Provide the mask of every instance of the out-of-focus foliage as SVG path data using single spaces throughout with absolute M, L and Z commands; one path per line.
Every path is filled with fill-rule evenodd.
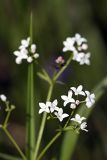
M 53 61 L 56 56 L 62 53 L 63 44 L 62 43 L 66 37 L 70 36 L 74 36 L 75 33 L 78 32 L 83 36 L 87 38 L 89 45 L 89 49 L 92 55 L 91 60 L 91 66 L 80 66 L 75 62 L 72 63 L 69 68 L 61 78 L 67 85 L 60 85 L 55 88 L 53 98 L 58 97 L 60 98 L 60 95 L 66 92 L 70 86 L 82 84 L 88 89 L 92 89 L 97 83 L 101 81 L 103 77 L 107 74 L 107 46 L 107 2 L 104 0 L 100 1 L 100 0 L 53 0 L 54 1 L 46 0 L 34 0 L 30 1 L 26 0 L 1 0 L 0 3 L 0 93 L 4 92 L 15 105 L 16 103 L 16 110 L 12 116 L 10 120 L 11 123 L 9 124 L 10 130 L 15 136 L 17 140 L 22 139 L 20 141 L 24 143 L 24 128 L 22 127 L 25 123 L 25 119 L 24 117 L 25 113 L 26 101 L 26 91 L 27 65 L 23 64 L 19 66 L 14 63 L 15 59 L 12 53 L 19 45 L 21 39 L 29 36 L 29 20 L 31 9 L 33 13 L 33 29 L 34 41 L 37 45 L 37 50 L 40 54 L 40 58 L 39 63 L 41 64 L 51 72 Z M 107 120 L 107 110 L 106 103 L 107 105 L 106 94 L 96 106 L 89 120 L 89 134 L 82 134 L 75 151 L 73 159 L 79 160 L 83 159 L 96 160 L 105 160 L 107 157 L 107 130 L 106 126 Z M 36 71 L 38 69 L 35 65 L 35 83 L 37 96 L 36 97 L 36 107 L 39 101 L 45 101 L 47 90 L 47 85 L 42 82 L 36 75 Z M 56 125 L 49 121 L 47 125 L 48 129 L 48 134 L 46 129 L 45 138 L 43 142 L 43 146 L 49 141 L 57 124 Z M 0 153 L 3 149 L 5 153 L 6 151 L 11 152 L 11 147 L 7 147 L 11 144 L 6 145 L 8 141 L 0 131 L 0 133 L 0 142 Z M 55 144 L 59 144 L 51 148 L 50 157 L 46 156 L 46 159 L 50 159 L 51 156 L 56 157 L 60 154 L 55 152 L 60 150 L 59 145 L 62 141 L 61 139 Z M 1 108 L 0 119 L 3 119 L 4 116 L 1 116 L 3 114 Z M 67 59 L 67 52 L 63 54 Z M 37 118 L 39 123 L 39 117 L 37 113 Z M 22 149 L 24 145 L 21 142 Z

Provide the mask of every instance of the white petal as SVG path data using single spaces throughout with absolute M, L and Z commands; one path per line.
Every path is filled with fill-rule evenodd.
M 91 94 L 91 98 L 94 99 L 95 98 L 95 94 L 93 94 L 95 93 Z
M 16 56 L 19 56 L 20 55 L 20 51 L 15 51 L 12 53 Z
M 89 96 L 90 94 L 90 92 L 89 91 L 85 91 L 86 95 Z
M 40 115 L 43 111 L 44 113 L 44 109 L 40 109 L 39 112 Z
M 75 118 L 71 118 L 72 121 L 76 121 Z
M 64 103 L 64 107 L 69 103 L 71 102 L 68 100 L 67 99 Z
M 68 114 L 64 113 L 62 116 L 62 118 L 65 118 L 69 116 Z
M 83 87 L 81 84 L 79 87 L 78 85 L 77 92 L 81 92 Z
M 72 90 L 68 91 L 68 98 L 71 98 L 72 96 L 72 91 L 70 91 Z
M 57 106 L 58 102 L 56 98 L 53 102 L 54 105 Z
M 80 115 L 78 114 L 76 114 L 75 117 L 78 121 L 80 119 Z
M 21 64 L 22 62 L 22 58 L 18 57 L 17 57 L 15 61 L 16 61 L 17 64 Z
M 68 98 L 67 96 L 63 95 L 62 94 L 61 98 L 66 101 Z
M 63 113 L 63 109 L 61 108 L 59 108 L 58 113 L 60 115 L 64 114 Z
M 48 107 L 45 109 L 45 112 L 49 113 L 50 111 Z
M 86 104 L 87 107 L 90 108 L 92 107 L 92 104 L 89 100 Z
M 46 106 L 44 103 L 39 103 L 40 108 L 44 109 Z
M 59 109 L 59 107 L 55 107 L 55 110 L 58 111 Z
M 58 118 L 60 121 L 61 123 L 63 121 L 63 117 L 58 117 Z
M 75 92 L 76 90 L 76 88 L 74 87 L 69 88 Z

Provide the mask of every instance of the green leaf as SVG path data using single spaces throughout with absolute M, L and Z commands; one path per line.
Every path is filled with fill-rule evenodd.
M 12 156 L 7 154 L 1 153 L 0 154 L 0 158 L 3 158 L 5 160 L 23 160 L 21 158 Z
M 37 75 L 42 79 L 48 82 L 48 79 L 45 75 L 40 72 L 38 72 Z
M 37 75 L 42 79 L 48 82 L 49 82 L 50 85 L 51 81 L 51 80 L 47 72 L 43 69 L 42 68 L 42 72 L 38 72 Z
M 61 152 L 60 160 L 71 160 L 71 158 L 75 149 L 77 141 L 79 137 L 79 134 L 74 133 L 76 132 L 69 131 L 67 132 L 66 132 L 64 137 L 62 145 Z M 93 90 L 94 94 L 95 92 L 96 98 L 96 102 L 102 97 L 107 89 L 107 77 L 99 83 Z M 95 107 L 89 108 L 91 109 L 86 109 L 86 106 L 84 105 L 82 105 L 77 112 L 79 114 L 82 116 L 85 116 L 87 118 L 89 117 L 91 113 L 94 108 Z

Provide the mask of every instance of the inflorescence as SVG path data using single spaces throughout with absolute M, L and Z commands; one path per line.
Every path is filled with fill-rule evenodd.
M 67 52 L 67 51 L 71 52 L 72 56 L 72 60 L 78 61 L 80 65 L 85 65 L 83 64 L 90 65 L 90 56 L 91 56 L 90 52 L 86 51 L 88 50 L 88 46 L 87 41 L 84 37 L 81 37 L 81 35 L 77 33 L 74 37 L 68 37 L 63 43 L 64 47 L 63 48 L 63 52 Z M 64 101 L 63 104 L 64 107 L 69 106 L 71 110 L 71 114 L 77 107 L 79 107 L 80 104 L 85 103 L 86 107 L 89 108 L 95 103 L 95 96 L 93 92 L 92 94 L 88 91 L 83 91 L 83 86 L 81 85 L 76 88 L 75 87 L 71 87 L 67 95 L 62 95 L 61 98 Z M 73 117 L 67 113 L 64 113 L 63 108 L 59 108 L 57 99 L 56 98 L 53 102 L 47 101 L 46 103 L 40 102 L 42 103 L 39 103 L 40 108 L 39 110 L 39 114 L 45 112 L 49 114 L 51 118 L 58 118 L 60 122 L 62 122 L 64 118 L 70 117 L 69 119 L 73 122 L 77 124 L 75 125 L 80 127 L 78 128 L 85 131 L 89 131 L 85 128 L 87 127 L 87 123 L 83 121 L 87 119 L 84 117 L 80 117 L 80 115 L 79 114 L 75 114 L 75 117 Z M 21 40 L 21 45 L 19 46 L 19 50 L 13 52 L 16 57 L 16 62 L 17 64 L 21 64 L 23 59 L 27 60 L 28 63 L 31 63 L 40 56 L 38 55 L 40 54 L 36 53 L 36 45 L 31 43 L 30 37 L 29 37 L 25 40 L 26 39 Z M 59 56 L 55 61 L 57 68 L 60 69 L 65 65 L 67 64 L 62 56 Z M 1 96 L 2 99 L 5 100 L 5 97 Z
M 90 59 L 89 59 L 91 55 L 90 56 L 90 52 L 87 52 L 88 47 L 87 40 L 84 38 L 80 36 L 82 35 L 78 34 L 74 34 L 76 35 L 73 37 L 69 37 L 65 39 L 67 40 L 63 42 L 64 45 L 63 52 L 71 51 L 73 54 L 73 60 L 77 61 L 81 65 L 85 64 L 90 65 Z
M 63 107 L 66 107 L 67 106 L 71 108 L 71 113 L 78 107 L 79 107 L 80 104 L 85 103 L 85 104 L 87 108 L 91 108 L 92 106 L 95 102 L 95 96 L 93 92 L 92 94 L 88 91 L 83 91 L 83 86 L 81 85 L 76 88 L 75 87 L 71 87 L 69 91 L 68 90 L 68 95 L 62 95 L 61 98 L 64 102 L 63 103 Z M 64 118 L 72 116 L 71 115 L 70 113 L 70 115 L 66 113 L 64 113 L 63 108 L 59 108 L 58 105 L 58 101 L 56 98 L 53 102 L 49 102 L 49 101 L 45 103 L 39 103 L 40 108 L 39 113 L 40 114 L 44 112 L 48 112 L 46 113 L 50 114 L 50 117 L 58 118 L 60 122 L 62 122 Z M 86 126 L 87 128 L 87 123 L 82 121 L 86 120 L 86 118 L 85 117 L 81 117 L 79 116 L 81 115 L 77 114 L 76 113 L 75 118 L 70 117 L 71 121 L 76 122 L 75 124 L 77 125 L 78 124 L 81 130 L 87 131 Z
M 38 55 L 40 54 L 36 53 L 36 44 L 31 44 L 30 40 L 31 41 L 30 37 L 27 38 L 27 39 L 25 39 L 21 40 L 21 44 L 18 49 L 20 50 L 18 50 L 13 52 L 13 53 L 16 57 L 16 60 L 15 60 L 17 64 L 21 64 L 23 59 L 27 60 L 28 63 L 31 63 L 40 56 Z

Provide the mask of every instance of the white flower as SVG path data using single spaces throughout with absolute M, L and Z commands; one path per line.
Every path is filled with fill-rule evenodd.
M 66 39 L 63 43 L 64 45 L 63 52 L 70 51 L 74 52 L 73 53 L 73 60 L 74 60 L 80 63 L 80 65 L 86 64 L 89 65 L 90 63 L 90 59 L 89 61 L 90 55 L 90 53 L 87 53 L 86 55 L 86 50 L 88 49 L 87 40 L 83 37 L 81 37 L 81 35 L 77 33 L 74 37 L 70 37 L 66 38 Z
M 57 106 L 58 102 L 56 98 L 51 104 L 50 107 L 50 111 L 51 113 L 55 111 L 56 110 L 57 112 L 59 108 Z
M 4 94 L 2 94 L 1 93 L 0 98 L 4 103 L 7 99 L 7 98 Z
M 31 56 L 27 58 L 27 62 L 30 63 L 34 60 L 33 59 Z
M 63 52 L 70 51 L 74 51 L 75 49 L 74 42 L 75 44 L 75 38 L 74 37 L 72 38 L 68 37 L 66 40 L 66 41 L 63 42 L 64 45 Z
M 95 94 L 94 93 L 92 94 L 91 95 L 89 91 L 85 91 L 85 92 L 87 96 L 85 102 L 86 100 L 86 105 L 88 108 L 92 107 L 92 106 L 95 102 Z
M 21 46 L 20 44 L 19 49 L 26 48 L 29 46 L 30 42 L 30 37 L 29 37 L 26 39 L 21 40 Z
M 21 64 L 23 59 L 26 59 L 28 63 L 34 62 L 33 61 L 33 60 L 38 58 L 39 56 L 39 54 L 34 52 L 36 52 L 36 44 L 30 44 L 30 37 L 29 37 L 26 39 L 21 40 L 21 45 L 19 46 L 19 50 L 18 51 L 14 51 L 14 53 L 12 53 L 16 56 L 16 60 L 15 60 L 17 64 Z
M 34 44 L 32 44 L 31 47 L 31 53 L 35 53 L 36 49 L 36 45 Z
M 81 37 L 81 35 L 77 33 L 75 35 L 75 40 L 77 43 L 79 47 L 82 43 L 87 42 L 87 40 L 85 38 Z
M 87 124 L 88 123 L 84 122 L 82 124 L 81 122 L 80 129 L 85 131 L 88 132 L 87 128 L 86 130 Z
M 75 118 L 71 118 L 71 120 L 76 122 L 80 124 L 82 123 L 82 121 L 86 119 L 85 117 L 81 117 L 79 116 L 81 115 L 77 114 L 76 113 Z
M 80 66 L 81 65 L 85 64 L 90 65 L 90 60 L 89 59 L 91 55 L 90 54 L 90 53 L 85 54 L 85 53 L 82 52 L 78 54 L 77 61 L 80 62 Z
M 40 56 L 38 55 L 40 54 L 36 53 L 32 56 L 36 59 Z
M 16 62 L 17 64 L 21 64 L 21 63 L 23 59 L 27 59 L 28 58 L 28 54 L 27 56 L 28 52 L 27 49 L 23 48 L 19 51 L 14 51 L 14 53 L 13 53 L 16 57 Z
M 70 91 L 69 90 L 68 95 L 69 96 L 63 95 L 61 97 L 64 101 L 64 106 L 65 106 L 69 103 L 75 103 L 75 101 L 72 97 L 72 91 Z
M 50 112 L 49 107 L 51 106 L 51 102 L 46 102 L 46 104 L 44 103 L 39 103 L 40 108 L 39 113 L 40 114 L 43 112 L 45 112 L 49 113 Z
M 76 88 L 74 87 L 69 88 L 74 91 L 75 95 L 81 95 L 85 96 L 85 93 L 82 91 L 83 87 L 84 86 L 80 85 Z
M 59 108 L 57 113 L 56 111 L 55 114 L 59 120 L 61 122 L 62 122 L 64 118 L 68 117 L 69 115 L 65 113 L 63 113 L 63 109 L 61 108 Z

